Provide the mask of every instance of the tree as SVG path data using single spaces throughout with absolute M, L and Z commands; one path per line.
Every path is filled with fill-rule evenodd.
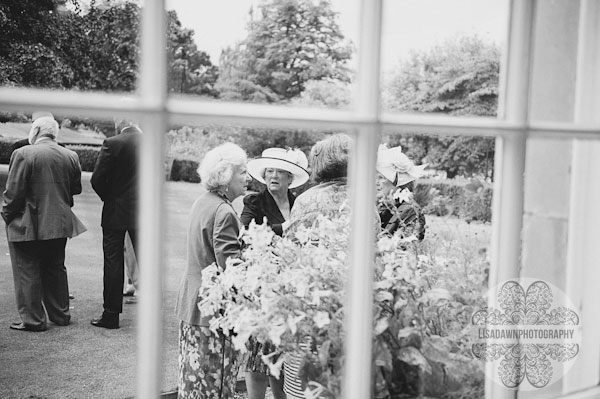
M 83 10 L 76 0 L 54 0 L 24 1 L 8 0 L 0 5 L 0 35 L 2 39 L 0 46 L 0 84 L 46 88 L 57 88 L 129 92 L 135 90 L 139 68 L 140 7 L 136 2 L 123 0 L 92 0 Z M 183 28 L 175 12 L 171 11 L 169 15 L 168 38 L 169 71 L 173 71 L 169 77 L 169 88 L 173 91 L 216 96 L 214 86 L 218 72 L 206 53 L 198 50 L 193 41 L 194 31 Z M 69 12 L 64 5 L 67 1 L 73 6 Z
M 497 46 L 486 43 L 476 37 L 458 37 L 428 51 L 413 52 L 408 60 L 400 65 L 386 87 L 384 104 L 388 109 L 398 111 L 440 113 L 461 116 L 495 116 L 497 111 L 500 52 Z M 418 145 L 421 149 L 410 149 L 420 156 L 418 160 L 429 163 L 431 167 L 445 171 L 450 179 L 458 175 L 469 176 L 478 174 L 491 178 L 493 169 L 490 161 L 494 155 L 494 138 L 468 137 L 442 137 L 422 136 L 421 138 L 407 137 L 396 141 Z
M 351 55 L 351 47 L 345 40 L 336 21 L 336 13 L 332 10 L 329 0 L 321 0 L 316 3 L 310 0 L 271 0 L 258 6 L 258 18 L 250 20 L 247 38 L 224 52 L 221 58 L 221 75 L 217 84 L 223 98 L 267 102 L 290 99 L 298 96 L 304 91 L 306 82 L 313 80 L 331 79 L 349 82 L 349 71 L 346 64 Z
M 73 72 L 70 66 L 55 49 L 55 41 L 51 37 L 61 37 L 61 31 L 55 22 L 61 17 L 55 11 L 56 3 L 52 0 L 5 0 L 0 5 L 0 69 L 0 84 L 12 86 L 41 87 L 55 88 L 68 87 L 72 84 Z
M 293 99 L 292 102 L 294 105 L 317 106 L 338 109 L 348 108 L 351 103 L 351 88 L 349 83 L 332 80 L 312 80 L 305 83 L 305 89 L 300 96 Z
M 211 62 L 210 57 L 207 53 L 198 49 L 193 39 L 194 31 L 183 27 L 175 11 L 169 11 L 168 37 L 168 53 L 169 75 L 168 87 L 171 92 L 205 95 L 216 97 L 218 94 L 214 87 L 218 77 L 218 68 Z

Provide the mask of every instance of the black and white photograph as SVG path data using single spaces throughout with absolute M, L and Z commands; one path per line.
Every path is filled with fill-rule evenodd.
M 600 397 L 600 319 L 596 314 L 600 293 L 600 0 L 0 0 L 0 213 L 4 225 L 0 236 L 0 399 L 591 399 Z

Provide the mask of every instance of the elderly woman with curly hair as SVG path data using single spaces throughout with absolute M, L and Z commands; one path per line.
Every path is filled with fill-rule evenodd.
M 178 398 L 214 398 L 224 399 L 233 398 L 238 366 L 237 354 L 234 350 L 230 338 L 221 333 L 216 334 L 210 330 L 208 322 L 210 315 L 201 315 L 197 305 L 203 269 L 214 263 L 225 270 L 228 258 L 240 257 L 241 243 L 238 238 L 242 225 L 232 205 L 232 201 L 245 193 L 250 179 L 247 173 L 247 156 L 244 150 L 232 143 L 227 143 L 208 151 L 198 170 L 202 183 L 207 190 L 193 204 L 189 220 L 187 239 L 187 265 L 182 281 L 177 302 L 176 311 L 177 317 L 180 321 Z

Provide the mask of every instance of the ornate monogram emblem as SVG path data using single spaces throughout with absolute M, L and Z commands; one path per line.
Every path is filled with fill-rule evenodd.
M 575 338 L 576 328 L 579 324 L 579 316 L 575 311 L 563 306 L 553 307 L 554 299 L 552 290 L 548 284 L 542 281 L 534 281 L 525 290 L 519 282 L 508 281 L 500 287 L 497 298 L 500 309 L 488 308 L 475 312 L 472 317 L 472 323 L 478 330 L 479 341 L 472 346 L 473 353 L 477 358 L 487 361 L 498 362 L 498 376 L 503 385 L 509 388 L 516 388 L 526 380 L 533 388 L 543 388 L 553 380 L 553 363 L 573 360 L 579 352 L 579 346 Z

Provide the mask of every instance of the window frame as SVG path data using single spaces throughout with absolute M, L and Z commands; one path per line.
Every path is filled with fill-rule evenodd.
M 519 276 L 524 189 L 525 145 L 528 138 L 535 137 L 575 139 L 600 139 L 597 119 L 581 118 L 572 123 L 532 122 L 528 117 L 535 8 L 536 1 L 510 0 L 507 46 L 502 66 L 498 118 L 465 118 L 422 115 L 389 114 L 382 111 L 380 104 L 380 59 L 382 0 L 361 0 L 356 102 L 354 111 L 346 111 L 206 101 L 197 99 L 168 97 L 167 86 L 164 0 L 144 1 L 142 20 L 140 75 L 137 92 L 126 97 L 116 94 L 65 92 L 0 87 L 0 107 L 16 111 L 46 109 L 59 113 L 106 118 L 122 115 L 134 115 L 141 120 L 144 133 L 141 149 L 140 212 L 140 264 L 142 269 L 138 321 L 138 345 L 137 398 L 160 397 L 162 338 L 162 291 L 164 227 L 165 223 L 163 153 L 164 132 L 171 123 L 232 123 L 252 126 L 345 129 L 353 133 L 358 143 L 350 167 L 351 200 L 355 208 L 368 211 L 353 212 L 351 246 L 351 270 L 347 318 L 346 367 L 343 385 L 344 397 L 349 399 L 371 397 L 371 372 L 364 366 L 371 363 L 372 285 L 372 269 L 363 267 L 374 258 L 374 247 L 364 248 L 364 242 L 374 242 L 370 211 L 375 204 L 374 185 L 376 150 L 382 130 L 392 129 L 396 132 L 496 136 L 496 149 L 490 284 Z M 597 43 L 579 38 L 582 52 L 595 57 L 594 66 L 600 66 Z M 592 97 L 597 110 L 599 100 L 587 85 L 579 85 L 579 108 Z M 516 397 L 517 393 L 507 395 L 506 390 L 490 384 L 486 387 L 486 398 Z M 574 399 L 590 398 L 600 393 L 600 388 L 593 387 L 582 392 L 565 396 Z M 595 0 L 582 0 L 582 10 L 599 6 Z M 583 79 L 592 79 L 595 68 L 584 72 Z M 590 27 L 581 34 L 597 35 Z M 578 63 L 587 62 L 583 56 Z

